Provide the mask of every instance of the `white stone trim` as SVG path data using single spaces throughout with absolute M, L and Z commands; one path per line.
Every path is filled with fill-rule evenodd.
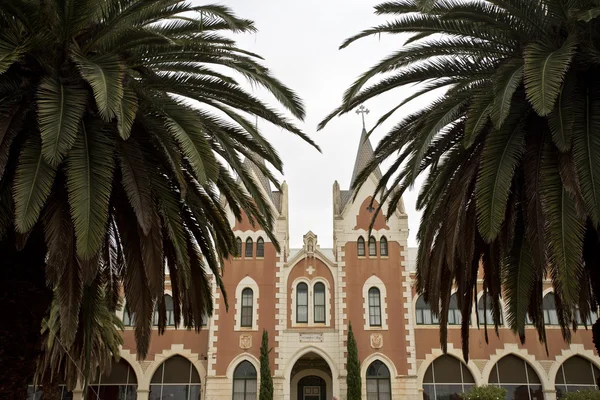
M 382 280 L 374 274 L 364 282 L 362 293 L 363 297 L 364 319 L 364 330 L 388 330 L 387 319 L 387 294 L 386 287 Z M 369 321 L 369 303 L 368 292 L 373 287 L 379 288 L 380 294 L 381 323 L 381 326 L 370 326 Z
M 331 292 L 331 286 L 328 280 L 319 276 L 312 279 L 310 279 L 303 277 L 296 278 L 292 283 L 291 290 L 291 305 L 292 309 L 291 314 L 291 327 L 331 327 L 331 311 L 333 302 Z M 297 302 L 296 288 L 299 283 L 306 283 L 308 287 L 308 323 L 300 323 L 296 322 Z M 314 323 L 314 285 L 319 282 L 325 284 L 325 323 Z
M 402 285 L 404 288 L 403 298 L 404 302 L 404 319 L 408 324 L 403 324 L 406 332 L 405 338 L 406 344 L 406 350 L 408 365 L 408 374 L 413 376 L 417 374 L 416 361 L 416 342 L 414 330 L 415 325 L 414 324 L 415 320 L 413 312 L 412 293 L 412 281 L 410 277 L 410 274 L 407 270 L 402 271 L 403 280 Z M 405 257 L 406 250 L 401 251 Z
M 235 295 L 236 302 L 235 303 L 235 324 L 234 331 L 258 331 L 258 311 L 259 307 L 258 303 L 259 299 L 259 287 L 255 280 L 249 276 L 245 276 L 238 284 L 236 288 Z M 253 292 L 253 304 L 252 327 L 241 327 L 242 294 L 242 291 L 246 288 L 250 288 Z
M 303 400 L 297 398 L 297 389 L 296 391 L 299 381 L 303 378 L 309 376 L 317 376 L 323 379 L 326 383 L 326 399 L 333 399 L 333 384 L 332 379 L 326 372 L 316 369 L 305 369 L 295 374 L 290 383 L 291 387 L 290 400 Z
M 132 368 L 136 376 L 138 384 L 138 389 L 141 381 L 142 383 L 145 379 L 144 375 L 145 375 L 144 371 L 141 366 L 136 357 L 136 355 L 132 354 L 129 349 L 123 349 L 122 345 L 120 345 L 119 348 L 120 349 L 119 354 L 120 358 L 124 359 Z
M 257 379 L 260 380 L 260 361 L 256 357 L 249 353 L 241 353 L 232 359 L 228 366 L 226 370 L 226 377 L 231 380 L 233 380 L 233 375 L 236 367 L 243 361 L 249 361 L 253 365 L 256 370 L 257 374 Z M 260 382 L 257 382 L 258 388 L 260 387 Z
M 211 278 L 211 288 L 214 305 L 213 316 L 209 319 L 208 324 L 209 333 L 208 337 L 207 364 L 207 376 L 215 376 L 216 372 L 214 368 L 216 364 L 217 352 L 217 342 L 218 338 L 217 334 L 218 330 L 219 312 L 220 308 L 218 300 L 221 295 L 217 287 L 216 280 Z
M 284 376 L 286 384 L 284 386 L 284 399 L 290 399 L 290 392 L 291 372 L 296 362 L 303 356 L 308 353 L 312 352 L 320 356 L 328 365 L 332 374 L 333 379 L 332 386 L 334 395 L 339 397 L 340 387 L 340 373 L 338 367 L 335 362 L 328 353 L 320 348 L 311 345 L 303 347 L 295 352 L 293 356 L 288 359 L 284 372 Z

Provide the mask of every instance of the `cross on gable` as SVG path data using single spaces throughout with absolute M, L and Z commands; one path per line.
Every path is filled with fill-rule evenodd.
M 369 113 L 370 111 L 364 105 L 360 105 L 356 111 L 356 113 L 362 116 L 363 128 L 365 128 L 365 115 Z
M 308 267 L 307 267 L 306 271 L 307 271 L 309 275 L 312 275 L 315 270 L 315 269 L 312 265 Z

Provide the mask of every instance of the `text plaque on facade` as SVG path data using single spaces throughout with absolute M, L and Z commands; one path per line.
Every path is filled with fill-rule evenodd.
M 314 334 L 310 333 L 301 333 L 300 336 L 300 342 L 323 342 L 323 334 L 321 333 Z

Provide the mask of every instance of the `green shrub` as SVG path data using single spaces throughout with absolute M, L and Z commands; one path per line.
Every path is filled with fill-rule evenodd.
M 347 350 L 348 354 L 347 363 L 347 400 L 361 400 L 362 394 L 360 367 L 360 363 L 358 355 L 357 345 L 353 334 L 351 322 L 349 326 L 347 341 Z
M 506 389 L 494 386 L 480 386 L 478 387 L 473 387 L 467 392 L 462 395 L 462 398 L 466 400 L 505 400 L 507 392 Z
M 586 391 L 569 392 L 560 397 L 563 400 L 600 400 L 600 391 L 596 390 L 584 390 Z

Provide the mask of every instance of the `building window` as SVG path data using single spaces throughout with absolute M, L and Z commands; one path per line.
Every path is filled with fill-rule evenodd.
M 477 305 L 479 322 L 480 324 L 484 324 L 484 320 L 487 325 L 490 325 L 494 323 L 492 308 L 492 298 L 488 293 L 485 297 L 486 301 L 484 305 L 484 295 L 480 298 Z M 500 315 L 499 322 L 501 326 L 503 323 L 503 319 L 502 310 L 500 306 Z
M 158 400 L 162 399 L 177 400 L 200 400 L 201 392 L 201 384 L 200 377 L 196 369 L 189 360 L 181 356 L 175 355 L 164 361 L 153 375 L 150 386 L 149 400 Z M 122 399 L 122 397 L 113 397 L 115 398 Z M 128 396 L 126 400 L 130 400 Z
M 253 291 L 249 288 L 245 288 L 242 292 L 241 320 L 240 327 L 253 327 Z
M 533 400 L 543 400 L 544 398 L 540 381 L 538 376 L 533 369 L 525 360 L 513 355 L 507 355 L 498 361 L 494 366 L 489 377 L 489 384 L 503 388 L 507 390 L 506 400 L 518 399 Z
M 365 241 L 363 237 L 361 236 L 360 236 L 357 241 L 357 255 L 360 256 L 365 256 Z
M 572 392 L 598 390 L 597 380 L 600 375 L 600 370 L 588 360 L 578 356 L 573 356 L 565 361 L 560 367 L 557 373 L 555 383 L 558 398 L 562 397 L 567 393 Z
M 246 240 L 245 255 L 246 258 L 251 258 L 253 255 L 253 240 L 250 238 L 249 238 Z
M 375 238 L 372 235 L 369 240 L 369 256 L 375 256 L 377 255 L 376 242 Z
M 423 400 L 430 400 L 457 399 L 461 398 L 461 394 L 466 392 L 473 386 L 475 386 L 475 380 L 465 364 L 458 359 L 448 355 L 444 355 L 434 360 L 425 373 L 423 381 Z
M 319 282 L 314 285 L 314 323 L 325 323 L 325 285 L 321 282 Z
M 450 298 L 448 310 L 448 325 L 461 325 L 462 321 L 462 314 L 460 309 L 458 306 L 458 300 L 457 295 L 455 292 Z
M 257 373 L 255 367 L 248 361 L 242 361 L 236 368 L 234 372 L 233 391 L 233 400 L 256 400 L 257 396 Z
M 135 325 L 135 314 L 131 313 L 129 310 L 127 303 L 126 303 L 124 308 L 122 322 L 123 320 L 123 325 L 127 327 L 131 327 Z
M 426 303 L 424 299 L 421 295 L 417 300 L 416 305 L 416 321 L 417 325 L 435 325 L 439 324 L 439 318 L 433 314 L 428 303 Z
M 391 400 L 391 382 L 389 368 L 379 360 L 372 362 L 369 366 L 366 373 L 367 393 L 367 400 Z
M 208 317 L 206 313 L 203 313 L 201 319 L 201 326 L 207 326 L 208 322 Z
M 175 326 L 174 315 L 174 308 L 173 301 L 171 296 L 166 293 L 163 297 L 166 313 L 165 326 Z M 158 304 L 154 311 L 153 322 L 154 326 L 158 326 L 159 320 L 159 315 Z
M 106 399 L 135 400 L 137 397 L 137 378 L 131 366 L 125 360 L 121 359 L 118 363 L 113 362 L 111 369 L 110 375 L 101 375 L 94 378 L 88 387 L 87 392 L 87 399 L 96 400 Z
M 369 299 L 369 322 L 370 326 L 381 326 L 381 309 L 380 292 L 377 287 L 370 288 L 368 293 Z
M 237 237 L 236 240 L 236 257 L 241 257 L 242 255 L 242 242 L 241 238 Z
M 544 325 L 558 325 L 558 318 L 555 301 L 553 293 L 548 293 L 543 300 L 543 309 Z
M 27 390 L 26 400 L 43 400 L 43 387 L 39 385 L 28 385 Z M 61 384 L 55 389 L 57 390 L 56 395 L 59 400 L 73 400 L 73 394 L 67 390 L 65 384 Z
M 257 246 L 256 251 L 256 256 L 259 257 L 264 257 L 264 241 L 262 238 L 258 238 L 256 246 Z
M 302 282 L 297 285 L 296 290 L 296 323 L 308 323 L 308 285 Z
M 383 235 L 380 240 L 380 255 L 383 256 L 388 256 L 388 244 L 387 240 Z
M 598 314 L 596 311 L 592 310 L 588 316 L 585 322 L 586 327 L 587 326 L 591 326 L 598 318 Z M 584 325 L 581 315 L 579 311 L 579 310 L 578 306 L 575 313 L 575 318 L 577 322 L 578 325 Z

